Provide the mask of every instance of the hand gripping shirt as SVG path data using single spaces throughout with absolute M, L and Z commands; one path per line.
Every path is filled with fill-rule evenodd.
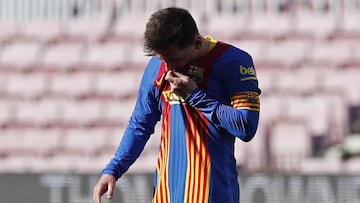
M 210 39 L 212 43 L 212 49 L 208 54 L 189 66 L 176 68 L 176 70 L 191 77 L 197 83 L 198 87 L 188 98 L 182 98 L 170 91 L 170 84 L 164 80 L 167 69 L 166 63 L 155 56 L 151 59 L 146 68 L 142 79 L 136 105 L 117 151 L 111 161 L 102 172 L 102 174 L 111 174 L 117 178 L 121 177 L 140 154 L 150 136 L 154 131 L 154 127 L 161 118 L 162 124 L 160 147 L 154 178 L 154 186 L 153 203 L 217 203 L 221 202 L 232 203 L 239 203 L 239 190 L 238 177 L 234 155 L 234 143 L 236 138 L 246 141 L 251 140 L 257 130 L 260 106 L 259 98 L 260 90 L 251 56 L 242 50 L 227 44 Z

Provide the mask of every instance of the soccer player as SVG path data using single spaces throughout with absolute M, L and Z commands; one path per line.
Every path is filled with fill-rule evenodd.
M 187 10 L 176 7 L 169 7 L 158 11 L 151 15 L 144 34 L 144 49 L 148 56 L 152 56 L 143 75 L 136 105 L 120 144 L 114 156 L 108 165 L 102 171 L 100 179 L 94 188 L 93 199 L 95 203 L 100 203 L 102 195 L 107 191 L 107 198 L 112 198 L 116 181 L 122 176 L 141 153 L 157 122 L 162 119 L 162 126 L 160 147 L 154 179 L 154 190 L 152 202 L 157 203 L 201 203 L 206 202 L 217 203 L 221 202 L 232 203 L 239 203 L 239 188 L 238 177 L 234 155 L 234 144 L 236 137 L 248 143 L 254 136 L 258 125 L 260 104 L 259 99 L 260 92 L 252 59 L 247 52 L 228 44 L 209 37 L 203 37 L 199 32 L 195 21 Z

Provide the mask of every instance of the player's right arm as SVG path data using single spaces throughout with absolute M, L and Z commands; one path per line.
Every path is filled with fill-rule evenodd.
M 94 188 L 93 195 L 94 203 L 101 203 L 101 196 L 108 190 L 108 198 L 111 198 L 115 187 L 115 183 L 128 169 L 135 161 L 143 150 L 145 145 L 151 134 L 153 134 L 155 125 L 160 119 L 161 113 L 159 109 L 159 96 L 154 85 L 154 78 L 156 77 L 160 61 L 154 57 L 148 64 L 142 78 L 135 107 L 120 143 L 115 155 L 104 169 L 102 170 L 100 179 Z

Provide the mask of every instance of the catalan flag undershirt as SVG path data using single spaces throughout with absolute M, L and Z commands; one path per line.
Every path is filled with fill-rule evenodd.
M 236 162 L 234 156 L 234 143 L 236 138 L 246 141 L 251 140 L 257 129 L 260 107 L 259 97 L 260 91 L 254 67 L 251 56 L 242 50 L 225 43 L 208 38 L 212 41 L 212 49 L 207 55 L 189 66 L 176 68 L 176 70 L 187 75 L 197 82 L 198 88 L 187 98 L 182 98 L 170 91 L 170 85 L 163 79 L 167 70 L 166 63 L 155 56 L 149 61 L 143 76 L 136 105 L 118 149 L 114 157 L 102 172 L 102 174 L 110 174 L 120 178 L 141 153 L 147 141 L 154 132 L 154 127 L 158 121 L 162 119 L 162 127 L 159 153 L 154 180 L 154 186 L 153 203 L 217 203 L 221 202 L 234 203 L 239 203 L 239 187 L 237 176 Z

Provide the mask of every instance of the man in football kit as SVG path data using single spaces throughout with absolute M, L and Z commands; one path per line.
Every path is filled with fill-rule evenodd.
M 115 155 L 107 166 L 102 170 L 100 179 L 94 188 L 93 200 L 97 203 L 101 203 L 101 197 L 107 190 L 107 198 L 112 198 L 116 181 L 124 174 L 141 153 L 157 122 L 161 119 L 162 125 L 160 146 L 154 178 L 154 190 L 152 203 L 201 203 L 205 202 L 216 203 L 220 202 L 233 203 L 239 203 L 239 191 L 238 176 L 234 154 L 234 144 L 236 137 L 248 143 L 254 136 L 258 125 L 260 105 L 259 98 L 260 91 L 252 59 L 249 54 L 238 48 L 211 38 L 200 35 L 196 24 L 190 13 L 185 9 L 174 7 L 158 10 L 150 16 L 144 35 L 144 49 L 148 56 L 152 56 L 144 72 L 140 87 L 136 105 Z

